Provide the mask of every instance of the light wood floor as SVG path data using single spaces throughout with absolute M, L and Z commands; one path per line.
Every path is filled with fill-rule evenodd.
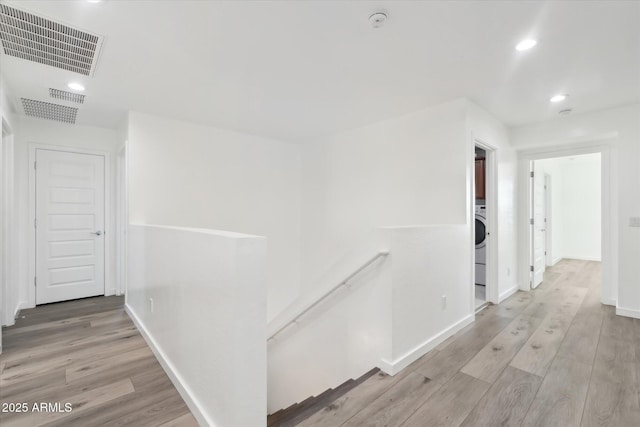
M 123 297 L 98 297 L 42 306 L 21 312 L 14 326 L 3 329 L 3 352 L 0 357 L 0 422 L 3 427 L 24 426 L 197 426 L 197 423 L 132 322 L 123 309 Z M 61 403 L 62 411 L 44 412 L 32 412 L 33 403 Z M 5 403 L 27 403 L 28 413 L 2 412 Z M 64 403 L 72 403 L 72 412 L 64 412 Z
M 628 427 L 640 426 L 640 321 L 615 315 L 615 308 L 599 304 L 600 263 L 574 260 L 563 260 L 546 273 L 544 282 L 535 290 L 528 293 L 519 292 L 500 305 L 491 306 L 478 314 L 476 322 L 470 325 L 394 377 L 380 373 L 374 376 L 298 425 L 303 426 L 414 426 L 418 427 L 437 426 L 605 426 Z

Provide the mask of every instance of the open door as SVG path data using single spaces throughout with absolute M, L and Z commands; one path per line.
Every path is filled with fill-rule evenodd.
M 533 162 L 532 183 L 532 218 L 533 220 L 531 229 L 532 231 L 532 288 L 536 288 L 543 280 L 546 264 L 546 203 L 545 180 L 545 174 L 540 170 L 536 170 L 535 162 Z

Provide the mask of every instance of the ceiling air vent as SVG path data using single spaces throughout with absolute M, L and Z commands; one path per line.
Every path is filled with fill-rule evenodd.
M 0 4 L 0 39 L 5 54 L 89 76 L 93 73 L 102 41 L 101 37 L 31 14 L 15 8 Z
M 62 100 L 76 103 L 83 104 L 85 99 L 85 95 L 70 92 L 56 89 L 52 88 L 49 88 L 50 97 Z
M 46 119 L 58 121 L 66 123 L 75 124 L 78 108 L 72 107 L 24 98 L 20 98 L 26 115 L 29 116 Z

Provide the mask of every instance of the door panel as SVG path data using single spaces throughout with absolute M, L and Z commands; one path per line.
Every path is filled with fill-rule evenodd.
M 36 157 L 36 303 L 41 304 L 104 294 L 104 261 L 105 249 L 104 244 L 105 178 L 104 174 L 105 160 L 103 156 L 37 149 Z
M 545 220 L 546 214 L 545 175 L 540 171 L 535 169 L 535 162 L 534 165 L 533 194 L 533 218 L 534 222 L 533 227 L 533 270 L 532 287 L 535 288 L 542 282 L 546 266 L 546 260 L 545 251 L 546 245 Z

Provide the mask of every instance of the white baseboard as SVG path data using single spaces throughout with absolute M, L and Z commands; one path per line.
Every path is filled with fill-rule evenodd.
M 428 339 L 418 346 L 404 355 L 391 362 L 385 359 L 381 359 L 378 366 L 383 372 L 393 376 L 412 363 L 437 346 L 445 340 L 460 330 L 474 321 L 475 317 L 475 313 L 468 315 L 434 336 Z
M 130 317 L 162 367 L 191 411 L 193 415 L 201 426 L 216 426 L 205 414 L 200 404 L 194 396 L 188 386 L 184 384 L 183 380 L 176 370 L 172 363 L 168 360 L 166 356 L 158 346 L 141 321 L 130 306 L 125 303 L 125 310 Z
M 555 265 L 561 260 L 562 260 L 562 257 L 558 257 L 554 259 L 553 258 L 551 265 L 551 267 Z
M 18 317 L 21 310 L 28 308 L 34 308 L 28 306 L 27 302 L 19 302 L 16 306 L 12 314 L 8 314 L 12 312 L 10 311 L 4 315 L 4 319 L 0 319 L 0 323 L 5 327 L 13 326 L 15 323 L 15 321 Z
M 600 262 L 601 261 L 601 257 L 594 257 L 574 256 L 566 256 L 566 255 L 561 258 L 563 259 L 579 260 L 590 261 L 596 261 Z
M 630 317 L 631 318 L 640 319 L 640 310 L 629 309 L 616 306 L 616 314 L 620 316 Z
M 498 304 L 500 303 L 511 296 L 516 293 L 519 289 L 517 286 L 515 286 L 501 293 L 500 294 L 498 300 Z
M 601 302 L 602 304 L 612 306 L 617 306 L 617 301 L 613 299 L 602 299 Z
M 32 308 L 35 308 L 35 306 L 31 306 L 25 301 L 23 301 L 18 303 L 15 309 L 14 316 L 13 316 L 15 320 L 18 317 L 21 310 Z

